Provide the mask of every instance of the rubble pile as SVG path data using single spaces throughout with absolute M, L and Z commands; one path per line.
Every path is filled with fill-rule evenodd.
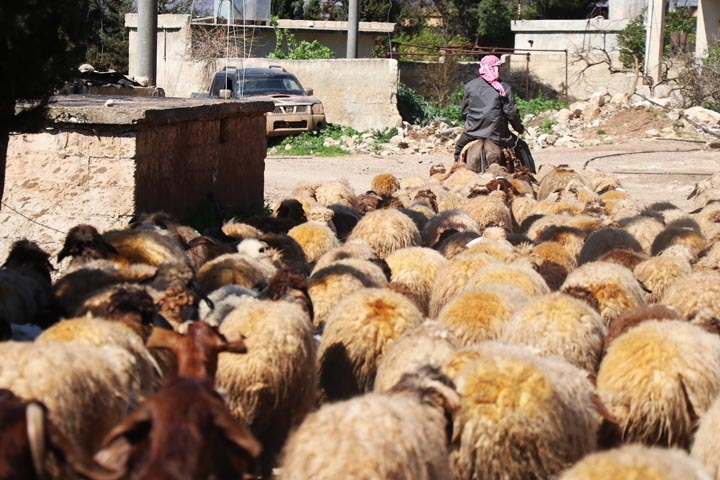
M 523 122 L 527 129 L 522 137 L 530 146 L 531 150 L 537 150 L 551 146 L 574 148 L 604 144 L 620 143 L 624 141 L 657 138 L 681 138 L 705 141 L 712 146 L 720 142 L 720 113 L 700 107 L 693 107 L 685 109 L 673 107 L 670 98 L 648 98 L 636 95 L 631 98 L 624 94 L 611 95 L 599 91 L 586 100 L 573 102 L 567 109 L 546 111 L 536 116 L 527 115 Z M 434 122 L 427 126 L 415 126 L 404 122 L 398 133 L 387 142 L 378 144 L 372 133 L 344 137 L 339 140 L 326 139 L 336 142 L 353 153 L 367 153 L 381 155 L 391 155 L 406 154 L 419 155 L 453 151 L 455 140 L 462 130 L 462 126 L 453 126 L 440 122 Z

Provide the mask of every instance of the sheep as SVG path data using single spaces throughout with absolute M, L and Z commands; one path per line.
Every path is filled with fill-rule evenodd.
M 686 320 L 701 323 L 715 319 L 720 319 L 720 273 L 715 270 L 700 270 L 680 277 L 668 285 L 660 300 L 660 304 L 676 308 Z
M 581 250 L 578 257 L 578 265 L 598 260 L 604 254 L 615 249 L 624 249 L 636 252 L 642 252 L 643 250 L 640 244 L 631 234 L 624 230 L 616 228 L 604 228 L 593 232 L 587 237 Z
M 481 268 L 487 264 L 498 261 L 488 253 L 474 253 L 466 252 L 457 255 L 450 260 L 440 268 L 435 278 L 435 282 L 430 293 L 429 312 L 429 318 L 436 318 L 441 308 L 446 304 L 458 293 L 463 289 L 468 279 Z
M 405 374 L 414 372 L 425 366 L 440 368 L 460 346 L 457 339 L 451 332 L 436 321 L 427 320 L 419 325 L 405 330 L 400 336 L 384 353 L 377 366 L 377 370 L 373 388 L 374 392 L 385 392 L 391 389 L 401 378 Z
M 684 320 L 676 309 L 659 304 L 650 304 L 630 310 L 611 322 L 604 340 L 603 351 L 603 355 L 606 353 L 611 343 L 618 337 L 632 328 L 646 321 L 651 320 L 661 321 L 664 320 Z
M 155 392 L 159 387 L 163 376 L 161 368 L 143 343 L 144 339 L 134 331 L 132 327 L 117 321 L 110 321 L 102 318 L 82 317 L 80 318 L 64 319 L 44 331 L 36 338 L 35 343 L 40 344 L 51 342 L 66 342 L 73 345 L 81 343 L 95 346 L 110 345 L 121 347 L 131 353 L 134 357 L 132 378 L 137 378 L 137 384 L 131 385 L 138 398 L 143 398 Z
M 532 246 L 528 256 L 533 263 L 533 267 L 545 281 L 548 287 L 552 291 L 557 291 L 565 280 L 567 276 L 577 265 L 576 260 L 560 242 L 549 241 L 545 241 L 533 246 Z
M 306 222 L 292 228 L 288 233 L 302 248 L 307 262 L 312 266 L 321 256 L 336 246 L 341 245 L 335 233 L 326 225 L 315 222 Z
M 713 242 L 720 237 L 720 228 L 718 224 L 720 220 L 720 206 L 716 203 L 704 206 L 701 210 L 694 215 L 700 228 L 701 233 L 704 235 L 708 242 Z
M 46 327 L 56 321 L 56 314 L 52 294 L 51 273 L 54 269 L 49 260 L 49 255 L 36 244 L 28 240 L 20 240 L 13 243 L 5 262 L 0 268 L 0 340 L 10 339 L 11 335 L 11 324 L 35 324 L 41 327 Z
M 418 309 L 427 316 L 431 289 L 438 271 L 447 261 L 439 252 L 425 247 L 409 247 L 394 251 L 385 259 L 391 271 L 391 282 L 400 283 L 407 286 L 418 298 Z
M 425 247 L 434 248 L 445 238 L 450 234 L 458 232 L 469 231 L 479 234 L 480 230 L 478 223 L 466 212 L 455 209 L 442 211 L 431 217 L 426 224 L 421 233 L 421 245 Z
M 685 245 L 693 254 L 697 255 L 707 246 L 707 241 L 699 229 L 687 228 L 676 225 L 670 224 L 654 238 L 651 248 L 651 253 L 654 257 L 667 248 L 674 245 Z
M 342 299 L 361 288 L 381 288 L 387 286 L 388 278 L 380 265 L 369 260 L 350 258 L 334 262 L 325 267 L 314 272 L 308 280 L 308 292 L 313 304 L 314 314 L 313 323 L 320 333 L 323 329 L 327 318 L 333 307 Z
M 375 176 L 371 179 L 370 189 L 383 197 L 391 196 L 400 190 L 400 182 L 395 176 L 389 173 L 383 173 Z
M 387 479 L 402 478 L 422 480 L 447 480 L 451 478 L 448 456 L 449 437 L 452 432 L 452 418 L 456 413 L 459 399 L 451 381 L 434 370 L 426 368 L 416 373 L 406 375 L 387 393 L 372 393 L 341 402 L 330 404 L 311 414 L 291 436 L 282 453 L 281 476 L 287 479 Z
M 476 221 L 478 226 L 481 231 L 488 227 L 501 227 L 507 231 L 513 231 L 513 222 L 510 210 L 505 203 L 501 200 L 491 196 L 484 197 L 480 196 L 469 199 L 460 206 L 461 210 L 465 211 Z
M 259 229 L 246 223 L 240 222 L 235 219 L 230 219 L 221 225 L 221 230 L 224 234 L 236 239 L 241 240 L 248 238 L 258 238 L 263 232 Z
M 383 259 L 397 249 L 420 245 L 420 235 L 418 227 L 407 215 L 395 209 L 383 209 L 368 213 L 361 219 L 348 237 L 348 241 L 360 239 L 366 242 L 373 250 L 379 258 Z
M 85 451 L 94 452 L 101 444 L 103 436 L 133 408 L 137 401 L 137 387 L 140 383 L 137 366 L 137 358 L 125 348 L 110 344 L 98 346 L 83 343 L 59 342 L 36 343 L 16 342 L 1 342 L 0 347 L 0 388 L 10 389 L 21 398 L 36 399 L 47 406 L 51 419 L 63 434 Z
M 557 357 L 541 357 L 522 346 L 485 342 L 474 347 L 475 353 L 469 356 L 462 349 L 457 355 L 466 358 L 453 376 L 462 403 L 454 424 L 452 448 L 450 458 L 454 478 L 494 479 L 534 478 L 538 479 L 553 478 L 585 455 L 595 450 L 597 442 L 596 437 L 601 418 L 596 396 L 586 373 Z M 454 364 L 452 358 L 446 365 Z
M 65 437 L 49 418 L 47 408 L 43 403 L 34 400 L 26 401 L 19 398 L 10 390 L 0 389 L 0 478 L 9 479 L 15 478 L 33 480 L 51 477 L 56 478 L 92 478 L 96 480 L 117 478 L 116 474 L 102 467 L 87 456 L 85 452 Z
M 542 200 L 546 198 L 551 194 L 560 190 L 573 186 L 590 188 L 591 184 L 585 176 L 565 165 L 561 165 L 556 167 L 554 166 L 542 172 L 539 181 L 537 196 L 538 200 Z
M 355 193 L 347 181 L 325 181 L 319 183 L 314 186 L 313 196 L 321 206 L 328 206 L 334 204 L 341 204 L 349 207 L 353 209 L 357 207 L 357 201 Z
M 624 230 L 634 237 L 641 246 L 644 253 L 651 254 L 652 246 L 653 242 L 657 236 L 665 227 L 664 222 L 656 216 L 646 215 L 638 215 L 626 218 L 618 220 L 618 225 Z
M 263 286 L 278 269 L 267 259 L 256 258 L 238 253 L 222 255 L 203 264 L 197 274 L 197 280 L 202 291 L 207 294 L 224 285 L 233 284 L 248 288 L 257 288 Z
M 666 480 L 708 480 L 712 478 L 701 463 L 691 458 L 685 451 L 675 448 L 650 447 L 637 444 L 620 446 L 619 448 L 589 454 L 559 476 L 559 480 L 589 480 L 622 479 Z
M 168 262 L 184 262 L 190 266 L 190 262 L 178 239 L 156 230 L 134 229 L 111 230 L 100 234 L 96 228 L 91 225 L 81 224 L 70 229 L 67 234 L 62 248 L 57 257 L 58 264 L 66 257 L 72 257 L 71 265 L 81 265 L 95 259 L 107 259 L 119 266 L 126 266 L 130 264 L 145 264 L 155 266 Z
M 547 294 L 550 290 L 542 276 L 533 269 L 530 264 L 524 261 L 519 261 L 509 264 L 497 262 L 490 263 L 482 267 L 473 274 L 467 281 L 465 288 L 466 290 L 480 288 L 486 285 L 491 285 L 496 283 L 505 284 L 518 289 L 530 297 Z
M 340 242 L 345 242 L 347 238 L 362 217 L 362 215 L 356 210 L 345 205 L 339 204 L 332 204 L 326 207 L 332 211 L 332 217 L 331 221 L 335 228 L 336 236 Z
M 694 437 L 690 451 L 691 456 L 702 463 L 708 469 L 712 479 L 716 480 L 720 479 L 720 461 L 718 458 L 716 445 L 717 433 L 720 428 L 720 395 L 713 400 L 705 414 L 700 417 L 698 427 Z
M 720 337 L 685 321 L 671 320 L 650 320 L 643 322 L 617 337 L 610 345 L 600 365 L 597 380 L 597 391 L 604 404 L 617 422 L 617 429 L 608 441 L 636 442 L 652 445 L 688 448 L 698 420 L 709 407 L 711 402 L 720 392 Z
M 344 297 L 329 313 L 318 349 L 319 381 L 328 401 L 343 399 L 372 390 L 378 363 L 387 349 L 406 329 L 421 324 L 424 317 L 411 300 L 399 293 L 387 289 L 363 288 Z
M 295 427 L 315 405 L 318 397 L 317 384 L 316 342 L 313 336 L 313 327 L 306 311 L 296 302 L 263 300 L 246 296 L 240 299 L 236 308 L 226 316 L 219 328 L 220 332 L 230 340 L 242 335 L 249 352 L 246 356 L 226 353 L 220 355 L 216 380 L 216 387 L 223 392 L 232 415 L 250 426 L 251 431 L 264 447 L 260 462 L 263 473 L 267 475 L 291 428 Z
M 483 341 L 496 339 L 500 336 L 503 326 L 515 312 L 530 300 L 530 296 L 520 289 L 514 288 L 507 284 L 500 283 L 492 285 L 486 285 L 474 288 L 467 288 L 452 299 L 442 308 L 437 316 L 437 321 L 454 335 L 462 346 L 469 346 Z
M 323 268 L 324 268 L 336 261 L 351 258 L 376 261 L 378 257 L 370 246 L 364 240 L 355 240 L 346 242 L 333 248 L 324 254 L 315 262 L 311 275 Z
M 169 348 L 178 356 L 178 377 L 166 383 L 161 390 L 148 399 L 108 433 L 103 442 L 103 447 L 96 455 L 96 460 L 120 474 L 124 478 L 243 478 L 263 449 L 246 426 L 232 417 L 222 398 L 212 387 L 219 354 L 225 352 L 236 354 L 246 352 L 246 347 L 240 338 L 230 342 L 210 326 L 201 321 L 188 325 L 186 337 L 172 331 L 156 330 L 147 343 L 151 346 Z
M 577 268 L 570 273 L 561 287 L 560 291 L 587 302 L 600 313 L 607 324 L 626 311 L 647 303 L 648 292 L 641 285 L 628 268 L 615 263 L 595 261 L 587 263 Z
M 676 280 L 692 272 L 692 268 L 690 260 L 694 257 L 685 246 L 677 245 L 664 250 L 661 254 L 649 258 L 639 263 L 634 267 L 633 272 L 635 276 L 650 292 L 649 300 L 652 302 L 660 302 L 669 286 Z
M 459 254 L 468 250 L 467 245 L 472 241 L 480 237 L 479 233 L 472 231 L 463 231 L 452 233 L 448 230 L 448 235 L 433 247 L 436 250 L 444 257 L 449 260 Z
M 507 343 L 527 345 L 534 348 L 542 355 L 559 355 L 573 365 L 595 375 L 599 365 L 603 349 L 603 342 L 608 330 L 603 320 L 597 312 L 584 302 L 559 292 L 555 292 L 532 299 L 526 304 L 522 306 L 504 323 L 499 340 Z
M 518 227 L 527 219 L 532 215 L 537 213 L 536 210 L 538 202 L 531 193 L 526 195 L 517 197 L 511 202 L 510 207 L 514 227 Z M 515 228 L 512 230 L 516 231 L 519 229 Z
M 243 254 L 256 258 L 270 260 L 278 270 L 285 270 L 290 269 L 298 272 L 306 276 L 310 274 L 304 251 L 297 241 L 286 234 L 280 234 L 268 233 L 254 239 L 246 239 L 240 242 L 237 246 L 237 252 Z

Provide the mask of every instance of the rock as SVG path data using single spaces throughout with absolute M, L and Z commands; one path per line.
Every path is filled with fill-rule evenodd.
M 555 143 L 556 146 L 562 147 L 577 148 L 578 146 L 576 139 L 570 136 L 563 136 L 559 138 L 558 138 L 556 142 Z
M 355 144 L 356 143 L 354 138 L 350 136 L 346 135 L 342 135 L 340 140 L 345 144 L 350 147 L 354 146 Z
M 660 131 L 654 128 L 653 128 L 645 131 L 645 136 L 649 138 L 658 137 L 662 136 L 661 135 Z
M 583 119 L 585 123 L 590 123 L 594 120 L 599 119 L 601 111 L 599 107 L 594 105 L 587 105 L 583 111 Z
M 334 146 L 338 146 L 340 145 L 340 141 L 332 138 L 330 137 L 326 137 L 323 142 L 323 146 L 326 147 Z
M 667 112 L 667 116 L 670 120 L 675 121 L 680 120 L 681 116 L 681 112 L 677 110 L 672 110 L 669 112 Z
M 573 112 L 574 116 L 574 117 L 579 118 L 583 113 L 583 112 L 587 106 L 587 102 L 579 101 L 577 101 L 570 105 L 569 109 Z
M 558 123 L 563 124 L 567 124 L 570 120 L 576 116 L 572 110 L 568 109 L 561 109 L 554 114 L 553 117 Z
M 720 125 L 720 113 L 698 106 L 688 108 L 684 111 L 684 115 L 693 121 L 702 124 L 711 126 Z
M 621 93 L 617 93 L 612 96 L 610 100 L 610 103 L 614 105 L 621 105 L 625 106 L 630 104 L 627 94 Z
M 588 101 L 590 104 L 595 106 L 599 108 L 603 107 L 605 103 L 605 98 L 604 94 L 595 92 Z

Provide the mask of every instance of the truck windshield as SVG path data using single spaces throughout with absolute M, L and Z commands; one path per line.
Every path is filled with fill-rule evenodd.
M 305 91 L 295 78 L 288 76 L 245 76 L 243 79 L 240 75 L 238 79 L 237 94 L 239 96 L 266 95 L 275 94 L 305 95 Z

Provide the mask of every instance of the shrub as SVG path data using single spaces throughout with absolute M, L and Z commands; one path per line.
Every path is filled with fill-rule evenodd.
M 541 94 L 540 95 L 530 100 L 525 100 L 516 96 L 516 100 L 519 109 L 521 118 L 523 118 L 529 114 L 536 116 L 544 112 L 552 110 L 560 110 L 567 107 L 567 105 L 562 99 L 549 99 Z

